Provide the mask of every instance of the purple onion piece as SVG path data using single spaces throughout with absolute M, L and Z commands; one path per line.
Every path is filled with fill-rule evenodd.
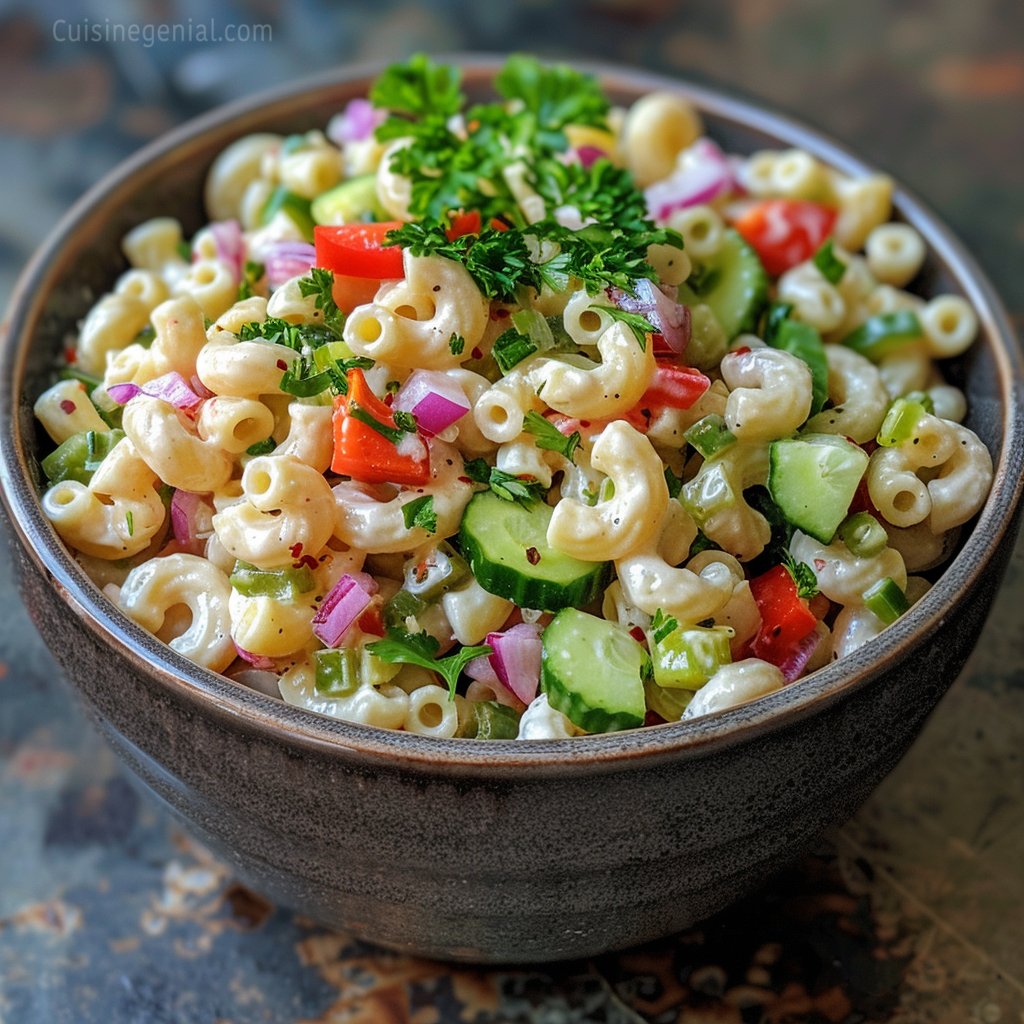
M 793 682 L 801 676 L 813 654 L 821 641 L 821 637 L 817 630 L 812 630 L 806 637 L 801 640 L 794 651 L 779 667 L 788 683 Z
M 344 634 L 370 603 L 371 595 L 364 587 L 362 581 L 346 573 L 339 580 L 321 603 L 313 619 L 313 632 L 330 648 L 336 648 Z
M 534 624 L 520 623 L 501 633 L 489 633 L 485 642 L 494 648 L 489 659 L 499 681 L 525 704 L 529 704 L 536 696 L 540 677 L 542 645 L 540 637 L 542 627 Z

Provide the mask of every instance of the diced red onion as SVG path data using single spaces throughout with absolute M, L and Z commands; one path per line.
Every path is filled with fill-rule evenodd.
M 274 666 L 273 660 L 267 657 L 250 652 L 242 648 L 236 643 L 234 645 L 239 657 L 257 669 L 268 669 Z
M 668 349 L 677 354 L 682 354 L 691 338 L 691 315 L 688 307 L 674 301 L 646 278 L 642 278 L 636 283 L 636 296 L 616 288 L 607 289 L 609 296 L 617 306 L 625 311 L 642 315 L 654 325 Z
M 237 220 L 232 219 L 227 221 L 213 222 L 210 227 L 217 252 L 217 258 L 231 267 L 236 282 L 241 281 L 242 269 L 244 263 L 245 253 L 240 224 Z
M 190 385 L 195 394 L 204 400 L 215 397 L 215 393 L 206 387 L 197 374 L 193 374 L 190 378 Z
M 125 404 L 140 393 L 152 397 L 158 398 L 186 412 L 193 412 L 204 400 L 193 391 L 188 382 L 175 370 L 169 373 L 140 385 L 132 383 L 115 384 L 106 389 L 111 398 L 120 405 Z
M 538 624 L 520 623 L 501 633 L 489 633 L 485 642 L 494 649 L 489 658 L 498 680 L 525 704 L 529 704 L 536 696 L 540 676 L 542 645 L 540 637 L 542 629 Z
M 500 686 L 501 684 L 488 656 L 483 655 L 469 661 L 464 670 L 469 678 L 491 686 Z
M 278 288 L 291 278 L 307 275 L 317 259 L 314 245 L 304 242 L 286 241 L 267 243 L 261 250 L 261 257 L 265 265 L 268 285 L 272 289 Z
M 442 371 L 416 370 L 409 377 L 396 396 L 393 408 L 414 414 L 417 418 L 418 427 L 427 436 L 437 435 L 470 411 L 470 404 L 459 384 Z
M 600 148 L 592 145 L 583 145 L 577 148 L 576 152 L 579 159 L 584 168 L 589 168 L 597 160 L 608 155 L 606 152 Z
M 370 137 L 374 130 L 384 119 L 387 115 L 385 110 L 374 107 L 370 101 L 360 98 L 350 100 L 343 112 L 334 116 L 329 123 L 325 133 L 330 140 L 339 146 L 349 142 L 362 141 Z
M 801 640 L 794 651 L 779 667 L 787 682 L 792 682 L 801 676 L 821 640 L 821 636 L 817 630 L 813 630 Z
M 644 191 L 649 213 L 655 220 L 663 222 L 676 210 L 709 202 L 734 190 L 734 178 L 731 166 L 718 146 L 707 139 L 701 139 L 691 147 L 682 166 L 667 178 L 653 184 Z
M 203 552 L 205 542 L 196 535 L 196 519 L 201 500 L 199 494 L 175 488 L 171 501 L 170 514 L 174 537 L 181 549 L 187 553 L 199 555 Z
M 337 647 L 343 635 L 368 605 L 372 596 L 364 582 L 368 577 L 360 572 L 360 579 L 348 574 L 343 575 L 321 603 L 313 619 L 313 632 L 330 648 Z

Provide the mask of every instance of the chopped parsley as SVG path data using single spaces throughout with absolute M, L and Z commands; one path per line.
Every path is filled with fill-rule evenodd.
M 466 460 L 463 465 L 464 474 L 474 482 L 488 485 L 492 468 L 482 457 L 470 460 Z
M 562 455 L 571 462 L 574 458 L 575 452 L 581 441 L 581 436 L 578 430 L 567 436 L 560 431 L 548 420 L 533 410 L 526 413 L 524 420 L 523 431 L 535 435 L 537 448 L 555 451 Z
M 454 355 L 461 355 L 465 348 L 465 339 L 459 335 L 453 333 L 448 343 L 450 351 Z
M 678 620 L 674 617 L 665 615 L 661 608 L 657 608 L 651 623 L 651 635 L 652 639 L 655 643 L 659 643 L 665 639 L 668 635 L 678 628 Z
M 529 475 L 517 476 L 500 470 L 496 468 L 491 468 L 488 481 L 491 490 L 504 500 L 517 502 L 525 508 L 529 508 L 543 500 L 546 489 L 539 481 Z
M 488 644 L 462 647 L 457 653 L 437 660 L 436 654 L 440 646 L 439 641 L 424 631 L 414 634 L 398 629 L 388 629 L 387 638 L 366 645 L 367 651 L 383 662 L 412 664 L 437 672 L 444 678 L 448 685 L 450 699 L 454 698 L 458 678 L 467 664 L 474 658 L 491 654 L 494 650 Z
M 681 477 L 677 477 L 669 466 L 665 466 L 664 475 L 670 498 L 678 498 L 682 488 L 683 482 Z
M 522 334 L 514 327 L 506 331 L 496 339 L 492 347 L 492 356 L 503 374 L 507 374 L 516 365 L 537 352 L 539 347 Z
M 334 276 L 332 271 L 320 268 L 312 267 L 308 276 L 298 279 L 298 286 L 302 297 L 315 296 L 315 308 L 323 314 L 323 324 L 326 329 L 341 339 L 345 317 L 336 304 L 333 297 Z
M 421 527 L 431 533 L 436 533 L 437 527 L 437 516 L 433 504 L 433 495 L 425 495 L 407 503 L 401 507 L 406 528 L 410 530 L 417 527 Z
M 615 306 L 591 305 L 589 309 L 608 315 L 614 320 L 624 323 L 632 332 L 640 345 L 641 351 L 646 351 L 646 342 L 647 334 L 657 333 L 657 327 L 640 314 L 625 311 Z
M 277 445 L 272 436 L 266 439 L 255 443 L 245 450 L 247 455 L 254 456 L 261 456 L 269 454 L 274 451 Z
M 129 536 L 133 536 L 134 530 L 134 519 L 132 510 L 128 510 L 126 513 L 126 517 L 127 529 Z
M 255 289 L 257 284 L 265 275 L 265 264 L 247 259 L 244 268 L 241 281 L 239 285 L 237 297 L 239 301 L 250 298 L 257 294 Z
M 803 562 L 797 562 L 790 553 L 786 551 L 786 557 L 783 562 L 793 578 L 798 590 L 798 597 L 809 600 L 819 593 L 816 574 L 810 566 Z

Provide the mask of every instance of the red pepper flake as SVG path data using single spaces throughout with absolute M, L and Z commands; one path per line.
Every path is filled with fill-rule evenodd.
M 465 484 L 471 484 L 473 483 L 472 479 L 466 476 L 458 476 L 458 481 Z
M 528 547 L 525 552 L 527 560 L 531 565 L 536 566 L 539 562 L 541 557 L 539 551 L 534 547 Z
M 471 352 L 472 358 L 478 360 L 482 358 L 483 354 L 482 350 L 478 347 L 474 347 Z
M 629 631 L 631 637 L 640 643 L 644 643 L 646 640 L 646 636 L 643 630 L 639 626 L 635 626 Z
M 65 361 L 70 365 L 76 364 L 78 360 L 78 356 L 77 349 L 73 346 L 70 345 L 65 347 Z
M 499 308 L 491 311 L 490 316 L 491 320 L 499 320 L 507 318 L 510 316 L 510 310 L 503 308 Z
M 317 569 L 319 564 L 316 558 L 311 555 L 303 555 L 297 562 L 293 563 L 293 568 L 297 569 L 306 566 L 310 569 L 313 570 Z M 297 546 L 301 548 L 301 545 L 295 545 Z
M 735 350 L 731 353 L 738 356 L 748 354 L 752 351 L 749 346 L 743 346 Z
M 277 368 L 283 371 L 287 371 L 288 367 L 287 362 L 282 359 L 278 359 L 276 363 Z
M 300 559 L 302 555 L 303 546 L 302 542 L 298 542 L 293 545 L 289 549 L 293 559 Z
M 68 399 L 64 399 L 60 404 L 62 411 L 69 415 L 75 412 L 77 407 L 74 402 Z
M 820 572 L 826 568 L 826 561 L 819 558 L 816 558 L 814 561 L 816 571 Z
M 392 406 L 395 398 L 395 393 L 389 392 L 384 395 L 383 402 L 386 406 L 390 407 Z
M 580 420 L 579 422 L 581 427 L 585 428 L 589 428 L 591 424 L 589 420 Z

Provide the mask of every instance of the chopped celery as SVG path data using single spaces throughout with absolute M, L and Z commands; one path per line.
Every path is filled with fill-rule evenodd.
M 451 545 L 443 541 L 422 559 L 409 565 L 405 573 L 404 589 L 411 594 L 423 601 L 434 601 L 446 592 L 457 587 L 470 577 L 469 568 L 465 560 Z
M 729 642 L 734 633 L 730 627 L 715 627 L 683 626 L 670 631 L 659 639 L 655 633 L 649 635 L 650 648 L 654 679 L 658 686 L 672 689 L 681 688 L 695 690 L 705 684 L 722 664 L 732 662 Z
M 919 422 L 928 413 L 922 403 L 905 398 L 899 398 L 892 403 L 883 421 L 876 438 L 878 445 L 886 447 L 898 447 L 912 438 Z
M 924 336 L 919 319 L 913 311 L 902 310 L 896 312 L 874 316 L 869 319 L 860 327 L 843 339 L 842 343 L 872 361 L 876 362 L 901 348 L 908 343 Z
M 512 315 L 512 323 L 516 330 L 531 342 L 537 346 L 538 350 L 545 351 L 554 347 L 554 337 L 549 323 L 540 312 L 530 309 L 521 309 Z
M 461 737 L 482 740 L 515 739 L 518 733 L 520 714 L 512 708 L 495 701 L 472 702 L 470 710 L 460 724 L 460 728 L 457 734 Z
M 125 437 L 125 431 L 118 429 L 105 432 L 87 431 L 76 434 L 62 443 L 57 449 L 41 461 L 41 468 L 51 483 L 56 483 L 66 480 L 74 480 L 87 485 L 90 481 L 94 472 L 117 443 Z
M 725 471 L 719 463 L 706 463 L 700 473 L 692 480 L 682 486 L 678 498 L 683 507 L 699 528 L 703 526 L 717 513 L 737 504 L 738 496 Z
M 695 695 L 696 691 L 682 688 L 664 688 L 660 686 L 652 679 L 647 679 L 644 684 L 645 699 L 648 708 L 667 721 L 676 721 L 680 719 L 683 713 Z
M 317 693 L 332 696 L 349 696 L 360 686 L 360 651 L 350 648 L 341 648 L 332 650 L 319 650 L 313 653 L 316 680 L 315 685 Z
M 911 607 L 903 592 L 891 577 L 884 577 L 878 581 L 863 594 L 864 605 L 886 625 L 893 623 Z
M 330 366 L 334 366 L 337 361 L 351 360 L 355 355 L 346 342 L 340 340 L 328 342 L 314 349 L 312 354 L 314 363 L 317 369 L 321 371 L 325 370 Z
M 303 235 L 306 241 L 312 242 L 314 222 L 310 212 L 310 201 L 289 190 L 283 186 L 278 186 L 271 194 L 264 205 L 261 215 L 261 224 L 266 225 L 280 212 L 284 212 L 293 222 Z
M 847 517 L 840 525 L 836 533 L 851 553 L 860 558 L 873 558 L 885 549 L 888 543 L 888 535 L 876 518 L 867 512 L 859 512 Z
M 704 459 L 711 459 L 727 447 L 735 443 L 737 439 L 733 433 L 729 431 L 722 416 L 713 412 L 695 423 L 685 431 L 684 438 Z
M 301 596 L 314 590 L 316 583 L 312 573 L 306 565 L 285 567 L 272 570 L 264 570 L 243 561 L 237 561 L 230 579 L 231 584 L 238 593 L 247 597 L 269 597 L 282 602 L 296 602 Z

